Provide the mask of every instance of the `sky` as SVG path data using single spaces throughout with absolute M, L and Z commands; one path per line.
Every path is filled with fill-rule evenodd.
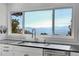
M 72 14 L 72 9 L 64 9 L 60 10 L 62 9 L 59 9 L 55 10 L 55 25 L 57 26 L 61 26 L 59 27 L 63 26 L 67 26 L 71 24 Z
M 25 12 L 25 27 L 33 27 L 37 28 L 44 27 L 42 28 L 47 27 L 51 27 L 52 23 L 52 15 L 53 11 L 51 10 L 45 10 L 43 11 L 35 11 L 29 12 Z M 72 12 L 72 9 L 56 9 L 55 12 L 55 26 L 68 26 L 70 24 L 71 18 L 72 14 L 71 16 Z
M 47 11 L 43 10 L 45 11 L 36 11 L 32 12 L 34 11 L 30 12 L 25 12 L 25 27 L 32 27 L 37 28 L 44 27 L 42 28 L 47 27 L 51 27 L 52 25 L 52 10 L 45 10 Z

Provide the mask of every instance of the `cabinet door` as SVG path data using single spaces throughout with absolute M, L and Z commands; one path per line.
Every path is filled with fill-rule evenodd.
M 65 51 L 61 51 L 53 50 L 45 49 L 44 52 L 44 56 L 66 56 L 67 55 Z
M 0 43 L 0 57 L 2 54 L 2 47 Z
M 28 52 L 29 50 L 29 55 L 32 56 L 42 56 L 43 52 L 43 49 L 35 48 L 29 48 Z
M 2 56 L 13 56 L 15 55 L 11 52 L 2 52 Z
M 70 55 L 73 56 L 79 56 L 79 53 L 75 52 L 71 52 Z
M 15 55 L 17 56 L 18 55 L 31 56 L 42 56 L 42 53 L 43 49 L 36 48 L 28 47 L 15 46 L 14 51 Z
M 2 54 L 2 50 L 0 46 L 0 57 Z
M 3 44 L 2 43 L 1 48 L 2 54 L 1 52 L 2 56 L 13 56 L 13 46 L 11 45 L 7 45 Z
M 13 50 L 13 45 L 8 45 L 2 44 L 1 46 L 2 50 L 5 49 L 9 50 Z
M 29 56 L 29 54 L 27 52 L 23 51 L 15 51 L 14 56 Z
M 28 56 L 28 49 L 25 47 L 17 46 L 13 46 L 14 48 L 13 53 L 14 51 L 14 56 L 24 56 L 26 53 Z

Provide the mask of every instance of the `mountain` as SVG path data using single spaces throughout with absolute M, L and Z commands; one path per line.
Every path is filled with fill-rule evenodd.
M 66 26 L 62 26 L 64 27 L 55 27 L 54 32 L 55 30 L 55 34 L 67 35 L 69 30 L 70 29 Z M 52 35 L 52 31 L 53 31 L 51 27 L 47 27 L 45 28 L 35 28 L 37 33 L 37 35 L 42 33 L 46 33 L 50 35 Z M 32 28 L 28 27 L 27 30 L 30 32 L 32 32 Z

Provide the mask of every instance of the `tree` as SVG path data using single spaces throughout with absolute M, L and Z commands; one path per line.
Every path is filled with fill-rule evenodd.
M 12 24 L 12 33 L 17 33 L 18 32 L 18 28 L 17 30 L 19 24 L 18 20 L 14 19 L 11 20 L 12 22 L 11 26 Z
M 69 30 L 67 36 L 70 35 L 71 37 L 71 33 L 72 29 L 71 28 L 72 24 L 72 20 L 71 19 L 71 24 L 68 26 Z

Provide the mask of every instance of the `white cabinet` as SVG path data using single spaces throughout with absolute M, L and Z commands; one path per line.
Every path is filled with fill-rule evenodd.
M 36 48 L 32 48 L 28 51 L 30 52 L 29 55 L 32 56 L 42 56 L 43 52 L 43 49 Z
M 29 53 L 22 51 L 15 51 L 14 54 L 14 56 L 29 56 Z
M 2 56 L 13 56 L 13 53 L 12 52 L 4 51 L 2 52 Z
M 43 50 L 44 49 L 37 48 L 27 47 L 15 46 L 14 47 L 14 55 L 17 56 L 21 56 L 19 55 L 24 56 L 42 56 Z
M 44 49 L 44 56 L 67 56 L 66 52 L 64 51 L 60 51 L 54 50 Z
M 13 56 L 13 50 L 12 45 L 10 45 L 0 44 L 1 51 L 1 55 L 4 56 Z
M 23 56 L 28 55 L 29 52 L 28 51 L 27 47 L 15 46 L 13 46 L 14 50 L 13 49 L 14 55 L 15 56 Z
M 79 56 L 79 53 L 75 52 L 71 52 L 70 55 L 73 56 Z
M 16 46 L 10 45 L 0 44 L 0 55 L 5 56 L 42 56 L 42 53 L 43 49 L 37 48 L 28 47 Z
M 2 51 L 1 46 L 0 44 L 0 57 L 2 55 Z

